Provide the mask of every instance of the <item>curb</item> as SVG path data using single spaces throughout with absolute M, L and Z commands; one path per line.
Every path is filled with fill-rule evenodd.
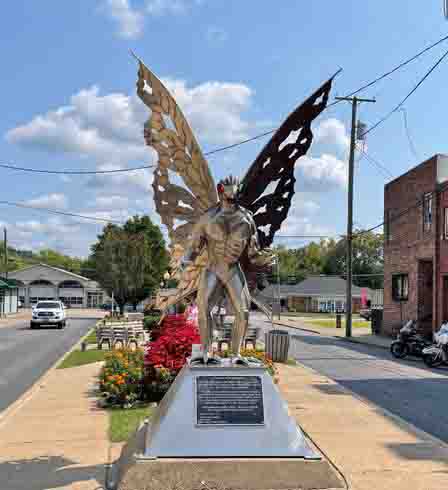
M 45 382 L 61 362 L 70 354 L 80 346 L 82 342 L 90 333 L 93 327 L 80 339 L 52 365 L 48 369 L 47 371 L 43 373 L 41 377 L 34 382 L 23 394 L 2 412 L 0 412 L 0 429 L 8 420 L 15 415 L 15 413 L 29 401 L 31 400 L 35 393 L 45 386 Z
M 312 368 L 309 367 L 296 360 L 299 366 L 305 370 L 313 373 L 313 375 L 336 384 L 344 391 L 359 401 L 367 405 L 378 412 L 386 418 L 390 419 L 402 428 L 402 429 L 413 432 L 422 439 L 424 439 L 448 450 L 448 443 L 419 428 L 410 422 L 382 407 L 374 403 L 368 399 L 352 391 L 331 378 L 320 373 Z
M 308 328 L 298 327 L 294 325 L 290 325 L 285 323 L 274 322 L 275 325 L 283 326 L 297 330 L 313 333 L 326 337 L 334 338 L 343 341 L 354 343 L 361 345 L 365 345 L 382 349 L 387 349 L 388 351 L 389 347 L 377 344 L 370 343 L 361 341 L 354 337 L 350 337 L 350 338 L 332 335 L 326 335 L 320 331 Z

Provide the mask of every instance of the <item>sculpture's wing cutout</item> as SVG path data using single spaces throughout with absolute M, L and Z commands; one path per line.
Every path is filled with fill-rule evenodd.
M 158 160 L 154 175 L 153 185 L 155 205 L 163 223 L 167 226 L 172 243 L 185 243 L 189 236 L 192 226 L 203 212 L 217 203 L 217 197 L 215 185 L 208 165 L 189 125 L 173 97 L 159 79 L 139 60 L 139 68 L 137 86 L 137 94 L 151 111 L 151 116 L 145 124 L 144 135 L 146 144 L 151 147 L 157 152 Z M 180 181 L 179 176 L 187 188 L 174 183 L 176 178 Z
M 197 289 L 201 269 L 206 261 L 205 252 L 201 253 L 191 265 L 185 270 L 180 267 L 180 258 L 187 247 L 192 229 L 198 218 L 208 209 L 216 204 L 218 200 L 214 181 L 207 163 L 188 123 L 173 97 L 160 80 L 139 60 L 139 68 L 137 86 L 137 94 L 151 111 L 151 116 L 145 124 L 144 135 L 146 143 L 157 152 L 158 160 L 154 173 L 153 187 L 155 205 L 163 224 L 167 226 L 172 248 L 171 263 L 172 276 L 178 280 L 177 293 L 162 300 L 160 306 L 164 311 L 171 305 L 187 298 Z M 182 186 L 182 180 L 186 187 Z
M 314 120 L 326 107 L 334 76 L 325 83 L 312 95 L 292 113 L 288 117 L 276 132 L 249 169 L 243 180 L 238 198 L 240 204 L 253 213 L 255 222 L 258 230 L 261 248 L 269 247 L 273 241 L 275 233 L 280 229 L 282 222 L 286 219 L 294 193 L 294 168 L 296 161 L 308 151 L 311 145 L 313 137 L 311 125 Z

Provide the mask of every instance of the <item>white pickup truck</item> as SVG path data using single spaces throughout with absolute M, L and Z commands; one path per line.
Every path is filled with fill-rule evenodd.
M 32 329 L 42 325 L 56 325 L 60 329 L 66 326 L 66 313 L 64 305 L 61 301 L 40 301 L 32 308 L 32 318 L 30 322 L 30 328 Z

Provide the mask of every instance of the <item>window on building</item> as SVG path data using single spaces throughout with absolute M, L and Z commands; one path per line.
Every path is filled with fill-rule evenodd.
M 397 274 L 392 276 L 392 294 L 393 300 L 398 301 L 407 301 L 408 299 L 409 287 L 409 283 L 408 274 Z
M 392 238 L 391 226 L 391 222 L 392 214 L 390 209 L 389 209 L 385 211 L 385 221 L 384 225 L 385 239 L 386 241 L 390 241 Z
M 447 239 L 448 241 L 448 208 L 444 208 L 444 239 Z
M 431 229 L 432 221 L 432 193 L 425 193 L 423 199 L 423 227 L 424 231 L 428 231 Z

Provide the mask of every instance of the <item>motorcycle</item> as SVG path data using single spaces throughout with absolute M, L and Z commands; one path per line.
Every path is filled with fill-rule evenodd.
M 417 333 L 415 322 L 411 319 L 401 328 L 397 336 L 397 339 L 391 344 L 390 349 L 392 355 L 396 358 L 402 359 L 409 355 L 421 357 L 424 349 L 432 345 L 432 343 Z
M 448 365 L 448 324 L 444 324 L 437 333 L 434 334 L 434 339 L 436 343 L 429 347 L 423 349 L 423 360 L 425 364 L 429 367 L 436 367 L 440 366 L 444 364 Z

